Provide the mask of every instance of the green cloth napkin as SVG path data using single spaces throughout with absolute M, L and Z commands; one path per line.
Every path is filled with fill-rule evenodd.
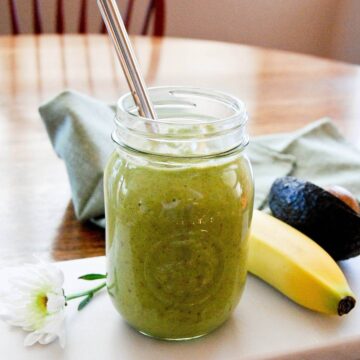
M 102 102 L 79 93 L 67 91 L 62 93 L 52 100 L 40 107 L 39 111 L 46 127 L 50 139 L 57 155 L 64 160 L 70 182 L 75 213 L 79 220 L 91 220 L 104 227 L 103 170 L 109 157 L 115 146 L 111 139 L 110 135 L 114 128 L 114 108 Z M 255 179 L 255 208 L 266 208 L 268 192 L 274 180 L 279 177 L 291 175 L 311 181 L 320 186 L 335 184 L 346 187 L 358 197 L 360 196 L 360 151 L 346 141 L 340 134 L 330 120 L 325 118 L 314 122 L 304 128 L 294 132 L 257 137 L 252 139 L 247 151 L 253 167 Z

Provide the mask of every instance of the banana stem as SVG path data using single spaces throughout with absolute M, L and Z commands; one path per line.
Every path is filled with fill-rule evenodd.
M 354 307 L 356 303 L 356 301 L 354 298 L 350 296 L 346 296 L 345 298 L 341 299 L 338 305 L 337 312 L 338 310 L 338 315 L 341 316 L 350 312 Z

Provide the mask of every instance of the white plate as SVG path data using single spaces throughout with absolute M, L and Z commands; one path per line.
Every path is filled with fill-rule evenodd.
M 154 340 L 139 334 L 126 325 L 113 307 L 106 293 L 99 294 L 81 313 L 76 310 L 77 301 L 70 302 L 67 308 L 67 346 L 62 350 L 57 342 L 47 346 L 37 345 L 31 348 L 23 348 L 24 333 L 20 330 L 12 328 L 0 321 L 0 358 L 6 360 L 39 360 L 78 359 L 91 360 L 96 359 L 115 360 L 150 359 L 148 360 L 215 359 L 295 359 L 360 359 L 360 303 L 348 316 L 334 317 L 314 313 L 298 306 L 256 278 L 249 276 L 243 297 L 232 318 L 217 331 L 201 339 L 179 343 Z M 105 272 L 105 257 L 93 258 L 57 263 L 64 272 L 66 281 L 65 286 L 66 294 L 94 285 L 94 283 L 77 280 L 78 276 L 91 272 Z M 360 292 L 360 258 L 341 263 L 354 293 L 359 296 Z M 2 284 L 6 281 L 6 272 L 1 271 L 0 280 Z

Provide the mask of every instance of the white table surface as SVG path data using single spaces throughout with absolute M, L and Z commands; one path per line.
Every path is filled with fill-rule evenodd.
M 24 332 L 0 322 L 0 359 L 9 360 L 39 360 L 78 359 L 91 360 L 100 359 L 111 360 L 116 359 L 126 360 L 143 359 L 156 360 L 169 359 L 173 360 L 188 359 L 220 359 L 224 360 L 241 359 L 360 359 L 360 302 L 349 315 L 341 317 L 321 315 L 301 308 L 261 281 L 249 275 L 249 277 L 243 297 L 232 318 L 215 332 L 203 338 L 187 342 L 168 342 L 151 339 L 137 333 L 127 325 L 113 307 L 105 291 L 98 295 L 81 313 L 76 310 L 78 301 L 72 301 L 66 309 L 67 345 L 62 350 L 57 342 L 47 346 L 36 345 L 30 348 L 23 348 Z M 93 286 L 96 282 L 88 282 L 77 280 L 78 276 L 91 272 L 105 273 L 105 257 L 93 258 L 57 263 L 65 274 L 65 292 L 69 293 Z M 360 257 L 342 263 L 341 265 L 355 294 L 360 297 Z M 0 274 L 1 285 L 6 282 L 6 271 L 2 270 Z

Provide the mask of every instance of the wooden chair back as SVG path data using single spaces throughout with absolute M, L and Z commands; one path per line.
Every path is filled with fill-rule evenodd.
M 165 0 L 149 0 L 149 2 L 142 27 L 141 33 L 144 35 L 149 34 L 151 20 L 154 19 L 153 34 L 155 36 L 163 36 L 165 29 Z M 32 0 L 32 12 L 33 34 L 43 34 L 43 20 L 41 12 L 40 1 L 38 0 Z M 65 31 L 65 21 L 64 0 L 56 0 L 55 23 L 55 32 L 62 35 Z M 20 21 L 17 6 L 17 0 L 8 0 L 9 4 L 11 30 L 13 35 L 20 34 Z M 80 13 L 78 19 L 77 33 L 83 34 L 88 32 L 88 20 L 86 15 L 88 7 L 88 0 L 80 0 Z M 128 0 L 127 8 L 126 9 L 124 19 L 125 26 L 129 29 L 131 22 L 136 0 Z M 103 21 L 98 31 L 101 33 L 105 33 L 106 29 Z

